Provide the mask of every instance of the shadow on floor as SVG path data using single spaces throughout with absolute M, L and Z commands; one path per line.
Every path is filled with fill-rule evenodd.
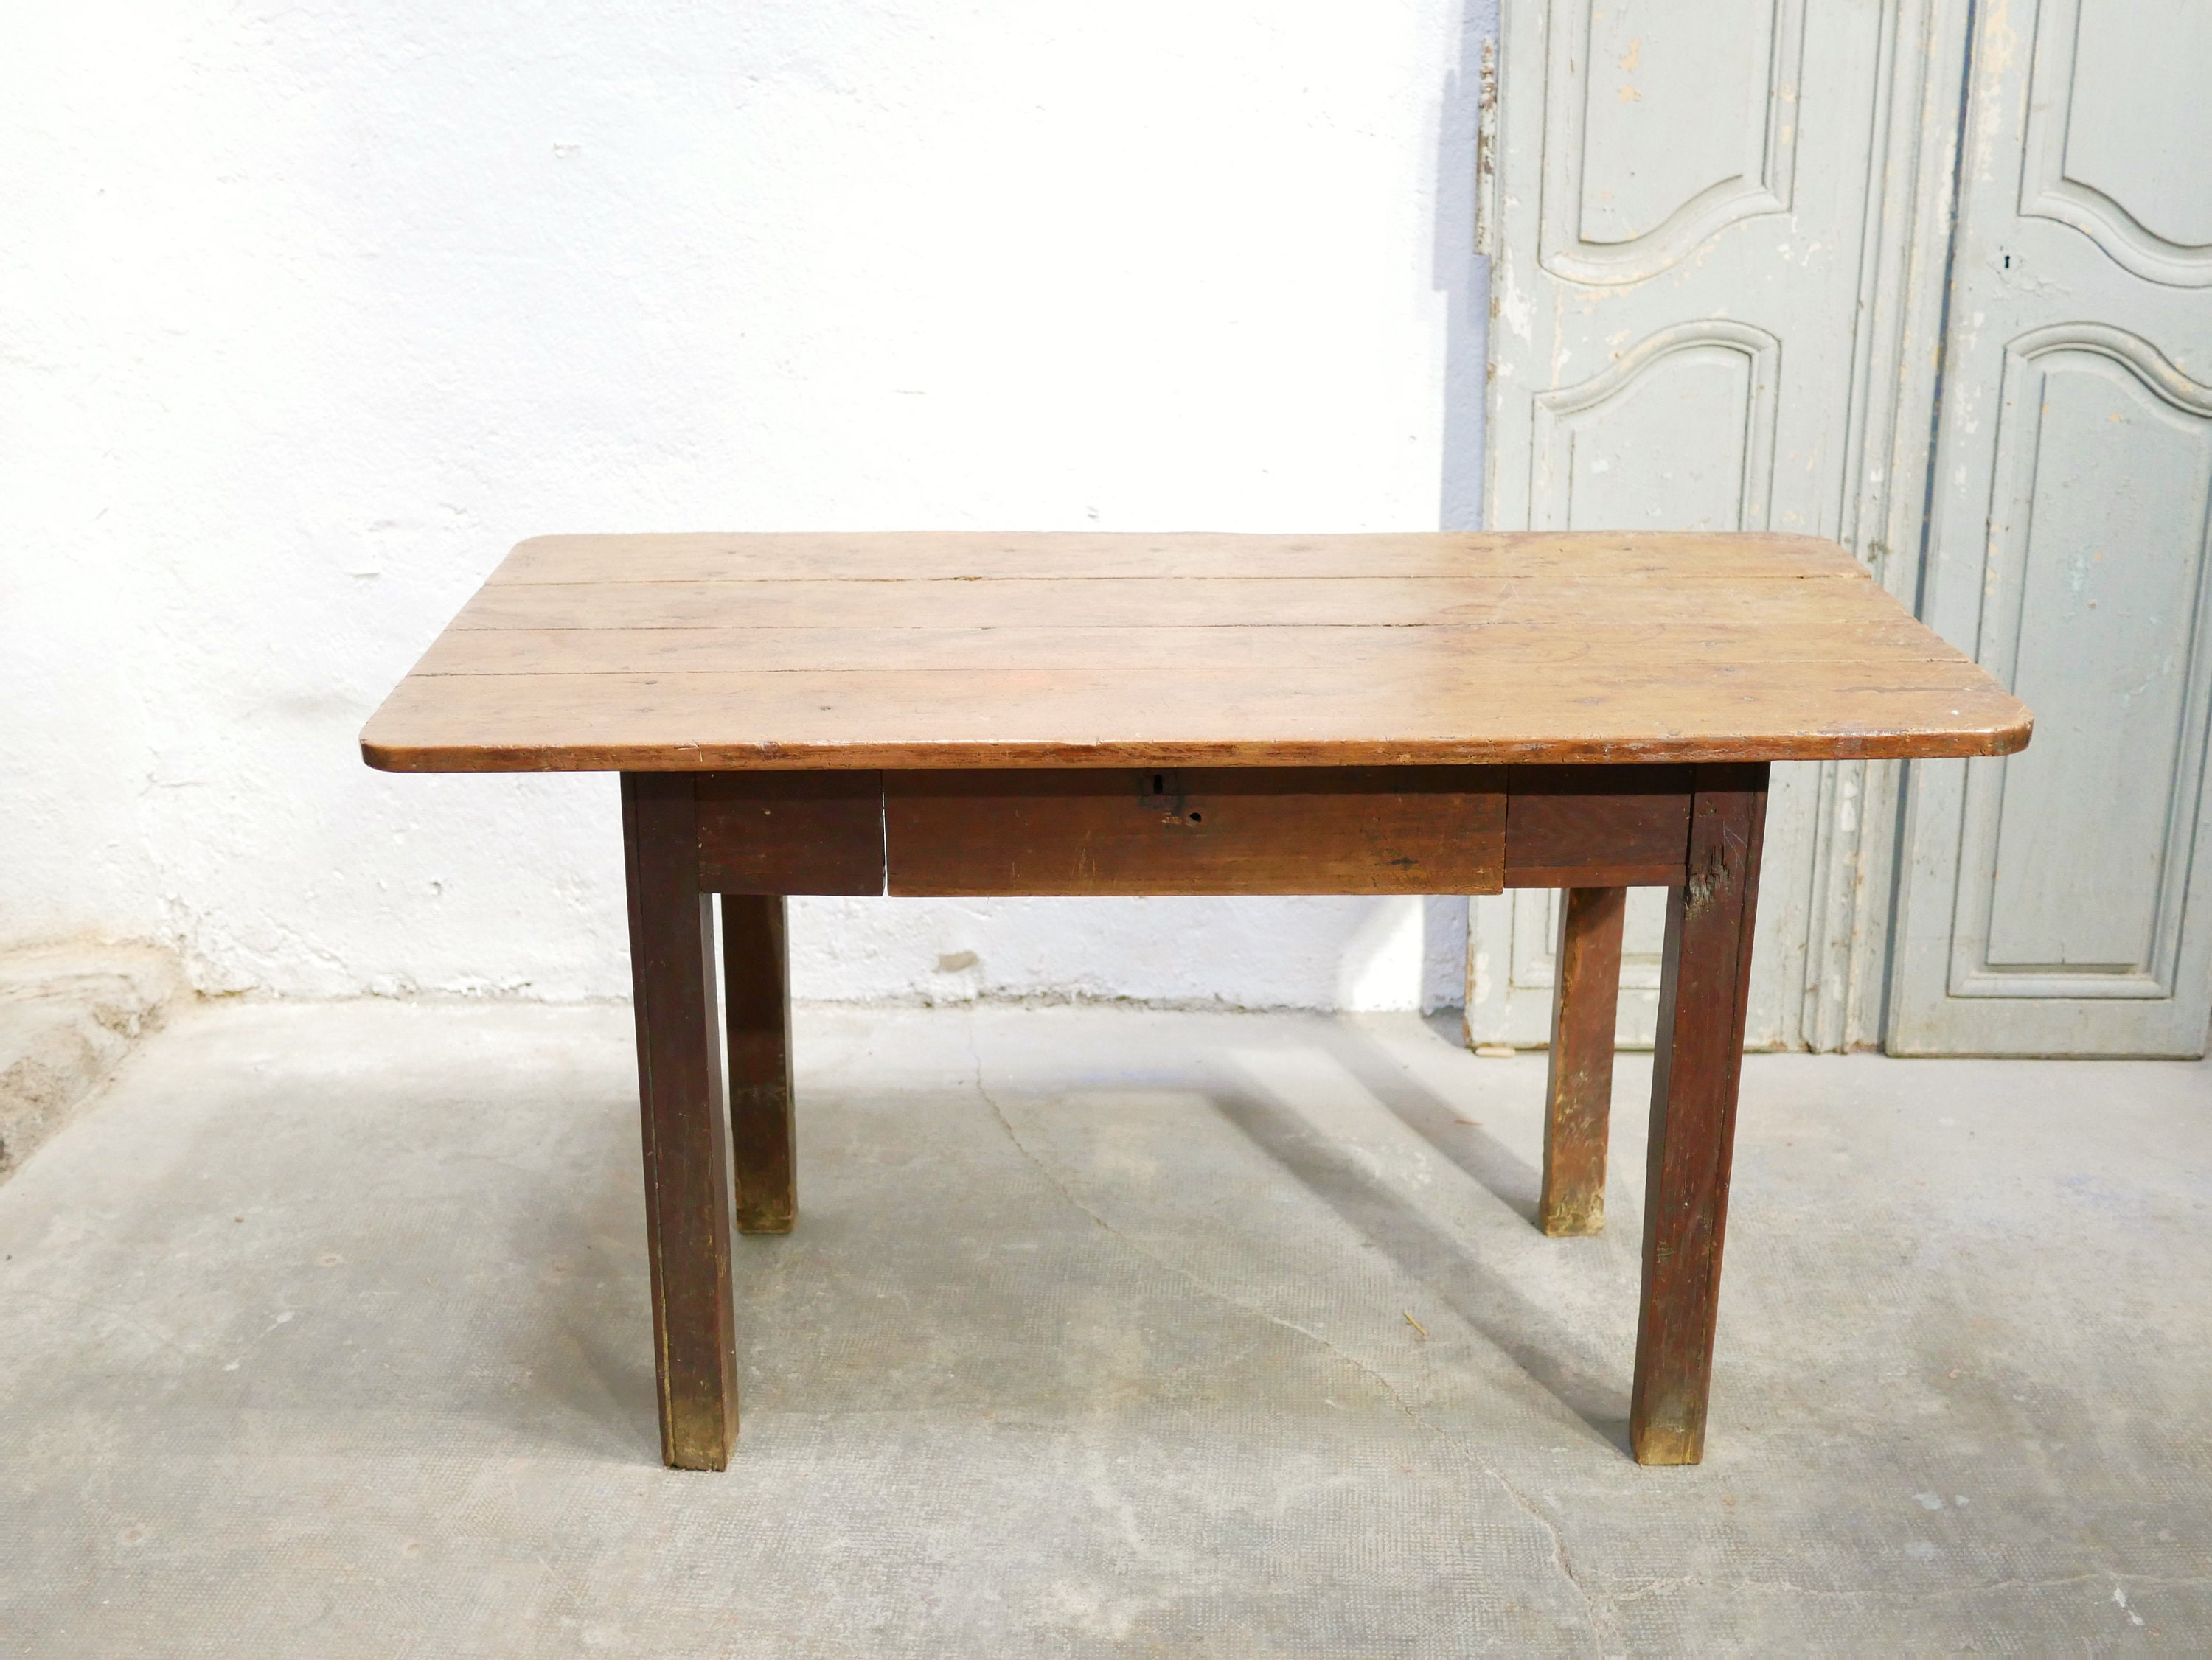
M 1483 1260 L 1478 1239 L 1442 1227 L 1391 1188 L 1343 1147 L 1315 1131 L 1297 1111 L 1251 1087 L 1224 1085 L 1212 1092 L 1217 1110 L 1298 1183 L 1387 1255 L 1584 1423 L 1595 1435 L 1628 1455 L 1626 1380 L 1584 1334 L 1522 1293 L 1511 1275 Z M 1406 1078 L 1403 1073 L 1345 1033 L 1329 1044 L 1330 1051 L 1379 1100 L 1449 1158 L 1444 1139 L 1424 1131 L 1422 1121 L 1441 1115 L 1456 1129 L 1461 1114 Z M 1473 1169 L 1463 1157 L 1451 1160 L 1528 1221 L 1534 1215 L 1534 1172 L 1486 1136 Z
M 1372 1095 L 1443 1158 L 1486 1189 L 1537 1231 L 1541 1173 L 1468 1117 L 1468 1104 L 1441 1096 L 1353 1027 L 1331 1025 L 1322 1045 Z

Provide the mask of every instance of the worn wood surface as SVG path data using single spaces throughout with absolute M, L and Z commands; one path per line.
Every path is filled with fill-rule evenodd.
M 1620 887 L 1571 888 L 1565 893 L 1556 958 L 1557 980 L 1549 1056 L 1540 1222 L 1547 1235 L 1564 1237 L 1595 1235 L 1602 1232 L 1612 1079 L 1626 892 Z
M 1702 766 L 1697 771 L 1686 881 L 1670 890 L 1652 1092 L 1644 1217 L 1644 1276 L 1631 1415 L 1631 1441 L 1639 1463 L 1692 1464 L 1702 1458 L 1749 978 L 1767 768 L 1751 766 Z
M 701 886 L 724 894 L 877 895 L 884 892 L 882 776 L 872 770 L 700 774 L 697 782 Z
M 1501 890 L 1505 827 L 1504 770 L 1498 767 L 1336 767 L 1333 768 L 992 770 L 886 773 L 884 816 L 889 892 L 903 895 L 1487 893 Z
M 395 770 L 673 770 L 1109 766 L 1388 765 L 1900 756 L 2004 753 L 2026 742 L 2028 713 L 1970 662 L 1913 620 L 1832 545 L 1802 536 L 1537 533 L 1364 536 L 605 536 L 541 539 L 517 548 L 372 719 L 362 740 L 370 764 Z
M 678 1469 L 721 1469 L 733 1451 L 738 1424 L 738 1387 L 730 1269 L 731 1202 L 720 1041 L 715 1027 L 713 900 L 697 884 L 696 809 L 690 776 L 632 774 L 623 779 L 623 803 L 656 1367 L 664 1461 Z
M 728 1095 L 736 1226 L 742 1233 L 776 1233 L 791 1232 L 796 1220 L 795 1138 L 785 899 L 769 895 L 725 894 L 720 900 L 724 1012 L 729 1069 Z

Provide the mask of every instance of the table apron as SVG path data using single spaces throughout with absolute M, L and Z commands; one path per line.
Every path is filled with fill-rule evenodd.
M 1077 894 L 1488 894 L 1508 888 L 1671 886 L 1684 881 L 1695 769 L 1686 766 L 1604 766 L 1124 768 L 707 772 L 662 776 L 690 779 L 696 797 L 700 887 L 728 894 L 957 896 Z

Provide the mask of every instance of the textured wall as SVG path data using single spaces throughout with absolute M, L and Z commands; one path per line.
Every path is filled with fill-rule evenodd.
M 1474 73 L 1490 0 L 1096 5 L 1021 0 L 765 0 L 729 8 L 343 1 L 289 7 L 19 0 L 0 25 L 0 941 L 90 931 L 173 943 L 203 988 L 317 995 L 421 989 L 574 997 L 625 988 L 614 785 L 610 778 L 385 778 L 360 766 L 353 738 L 369 710 L 509 544 L 542 530 L 698 528 L 1379 529 L 1471 524 L 1479 510 L 1483 275 L 1468 251 Z M 795 921 L 801 990 L 812 996 L 1122 995 L 1206 1003 L 1375 1006 L 1456 1001 L 1458 906 L 1440 900 L 808 903 Z

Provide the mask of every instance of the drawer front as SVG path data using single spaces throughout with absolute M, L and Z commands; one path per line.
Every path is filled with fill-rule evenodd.
M 1112 769 L 897 772 L 883 774 L 887 891 L 902 895 L 1474 894 L 1502 891 L 1505 855 L 1506 774 L 1504 767 L 1413 766 L 1402 767 Z

